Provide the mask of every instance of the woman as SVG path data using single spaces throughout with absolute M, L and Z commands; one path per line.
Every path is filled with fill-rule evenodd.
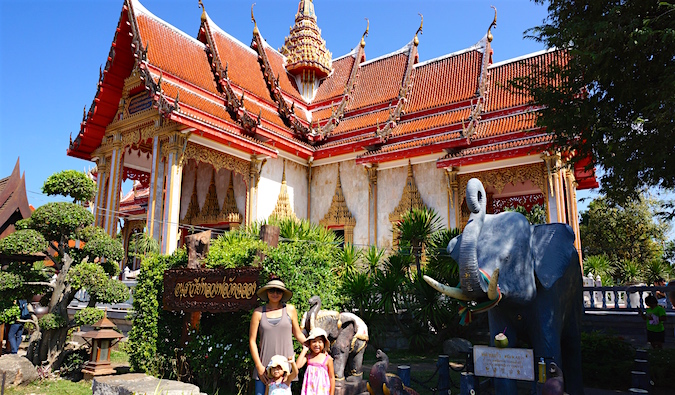
M 294 306 L 286 303 L 292 296 L 292 292 L 286 288 L 283 282 L 278 279 L 271 279 L 267 284 L 258 290 L 257 294 L 266 304 L 254 310 L 249 329 L 249 346 L 255 366 L 254 378 L 255 382 L 255 395 L 264 395 L 269 379 L 266 374 L 266 368 L 273 355 L 282 355 L 288 357 L 294 356 L 292 337 L 293 335 L 301 344 L 307 341 L 299 326 L 297 312 Z M 260 340 L 258 344 L 258 333 Z

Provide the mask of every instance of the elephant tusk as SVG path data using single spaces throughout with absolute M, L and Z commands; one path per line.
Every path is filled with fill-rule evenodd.
M 424 275 L 423 277 L 426 282 L 433 288 L 442 293 L 452 298 L 457 299 L 463 301 L 469 301 L 473 299 L 464 294 L 461 288 L 453 287 L 448 286 L 440 283 L 432 278 L 428 276 Z
M 391 393 L 391 392 L 387 385 L 386 384 L 385 382 L 383 385 L 383 391 L 384 395 L 390 395 Z
M 499 269 L 495 269 L 490 279 L 487 292 L 488 297 L 490 300 L 494 300 L 498 298 L 499 294 L 497 289 L 498 285 L 497 282 L 498 284 Z
M 367 390 L 369 394 L 370 392 L 370 395 L 375 395 L 374 392 L 371 387 L 369 382 L 367 382 Z

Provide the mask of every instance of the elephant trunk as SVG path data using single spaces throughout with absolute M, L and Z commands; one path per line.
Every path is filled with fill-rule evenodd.
M 306 315 L 305 321 L 303 322 L 303 326 L 307 333 L 306 335 L 315 327 L 317 315 L 320 310 L 321 306 L 321 300 L 319 296 L 313 296 L 308 300 L 310 307 Z
M 466 199 L 467 205 L 471 213 L 469 220 L 462 233 L 459 248 L 459 254 L 458 261 L 461 288 L 464 293 L 472 299 L 476 300 L 485 298 L 486 294 L 482 289 L 477 256 L 478 239 L 482 228 L 485 217 L 486 205 L 486 195 L 482 183 L 477 179 L 474 178 L 468 181 L 466 192 Z

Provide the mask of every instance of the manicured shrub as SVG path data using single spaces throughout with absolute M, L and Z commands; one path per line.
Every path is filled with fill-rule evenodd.
M 75 324 L 79 326 L 85 325 L 90 326 L 104 318 L 104 311 L 93 307 L 87 307 L 75 313 L 73 320 Z
M 596 331 L 592 332 L 582 333 L 581 341 L 582 363 L 582 371 L 584 384 L 598 388 L 617 389 L 627 389 L 631 383 L 631 371 L 634 363 L 635 351 L 631 345 L 623 339 L 617 336 Z

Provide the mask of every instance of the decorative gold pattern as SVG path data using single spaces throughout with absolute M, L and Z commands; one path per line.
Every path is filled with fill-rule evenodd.
M 197 188 L 197 181 L 196 177 L 195 177 L 193 190 L 189 204 L 184 217 L 183 218 L 184 223 L 192 224 L 194 219 L 199 216 L 200 209 L 198 201 Z
M 298 220 L 292 208 L 287 190 L 287 185 L 285 173 L 285 160 L 284 158 L 283 167 L 282 180 L 280 192 L 277 202 L 273 211 L 271 215 L 279 219 L 283 219 L 290 218 Z
M 319 224 L 326 227 L 343 227 L 345 235 L 345 242 L 352 243 L 353 241 L 353 230 L 356 224 L 356 220 L 351 213 L 347 205 L 341 185 L 340 165 L 338 162 L 338 169 L 336 189 L 331 204 L 328 211 L 322 220 L 319 221 Z
M 458 175 L 459 189 L 459 204 L 463 204 L 466 194 L 466 185 L 471 178 L 477 178 L 483 183 L 485 187 L 492 187 L 499 195 L 507 184 L 512 184 L 521 183 L 529 180 L 546 196 L 545 184 L 546 182 L 546 166 L 543 162 L 533 164 L 492 170 L 480 172 L 462 174 Z M 467 213 L 462 213 L 461 224 L 465 224 L 468 219 Z M 544 204 L 548 207 L 548 201 Z M 545 207 L 546 211 L 549 209 Z
M 237 206 L 236 200 L 234 194 L 233 180 L 235 173 L 230 173 L 230 179 L 225 199 L 223 203 L 223 207 L 219 214 L 219 218 L 222 218 L 224 222 L 233 223 L 242 223 L 242 217 Z
M 287 62 L 286 67 L 289 72 L 296 70 L 307 69 L 317 72 L 320 77 L 330 74 L 332 67 L 332 55 L 326 48 L 325 42 L 321 36 L 321 32 L 318 26 L 313 4 L 311 0 L 301 0 L 296 15 L 295 24 L 290 30 L 290 35 L 286 37 L 284 45 L 279 51 L 287 57 Z
M 220 208 L 218 202 L 218 200 L 215 183 L 216 174 L 214 169 L 212 175 L 204 205 L 200 211 L 198 218 L 196 219 L 196 223 L 203 224 L 212 223 L 216 223 L 220 222 L 219 217 Z
M 405 213 L 415 208 L 420 209 L 427 208 L 422 199 L 416 184 L 411 163 L 409 160 L 408 169 L 408 173 L 406 182 L 401 199 L 397 206 L 392 213 L 389 214 L 389 222 L 395 223 L 399 221 Z
M 246 178 L 249 174 L 249 162 L 243 160 L 227 154 L 217 151 L 192 143 L 188 142 L 183 155 L 183 160 L 193 159 L 199 162 L 209 163 L 218 171 L 223 168 L 237 173 Z

